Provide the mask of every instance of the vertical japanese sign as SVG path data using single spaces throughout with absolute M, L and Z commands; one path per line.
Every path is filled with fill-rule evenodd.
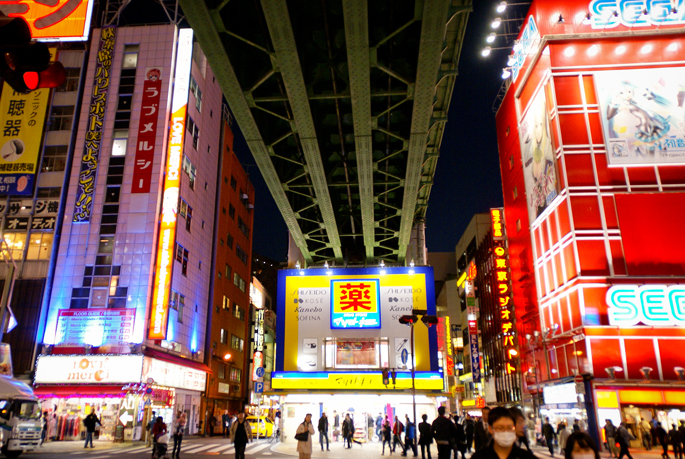
M 331 290 L 333 294 L 331 298 L 331 329 L 350 328 L 365 329 L 381 327 L 379 303 L 380 293 L 379 281 L 375 279 L 331 281 Z
M 504 232 L 505 232 L 503 220 L 504 214 L 503 208 L 492 208 L 490 211 L 491 216 L 492 228 L 492 233 L 494 241 L 500 241 L 504 239 Z
M 114 26 L 101 29 L 99 48 L 96 58 L 96 63 L 87 123 L 84 150 L 81 162 L 74 213 L 73 222 L 78 223 L 90 221 L 102 140 L 105 113 L 107 104 L 107 97 L 110 81 L 110 76 L 116 33 Z
M 179 33 L 174 80 L 174 90 L 172 98 L 172 110 L 166 164 L 166 169 L 161 210 L 161 218 L 157 252 L 156 270 L 152 301 L 152 307 L 150 316 L 149 339 L 166 339 L 168 315 L 168 302 L 171 285 L 180 183 L 181 162 L 185 137 L 185 126 L 192 57 L 193 35 L 192 29 L 181 29 Z
M 518 367 L 518 352 L 515 337 L 515 326 L 514 307 L 511 294 L 510 273 L 509 258 L 506 246 L 506 233 L 503 228 L 501 240 L 495 240 L 495 246 L 493 251 L 494 257 L 494 273 L 495 287 L 494 291 L 497 299 L 497 305 L 499 309 L 499 321 L 501 329 L 502 343 L 506 365 L 505 370 L 508 375 L 516 371 Z M 498 209 L 491 209 L 491 213 L 493 228 L 496 222 L 496 218 L 501 221 L 501 213 L 497 213 Z
M 21 94 L 14 91 L 8 84 L 4 82 L 0 107 L 0 117 L 2 121 L 0 135 L 0 194 L 32 196 L 37 162 L 39 155 L 50 88 L 46 88 L 34 91 L 28 94 Z M 54 59 L 55 49 L 50 49 L 51 59 Z
M 131 193 L 149 193 L 151 182 L 154 157 L 161 86 L 162 82 L 160 69 L 156 68 L 149 68 L 146 72 L 146 78 L 144 83 L 142 107 L 138 131 Z
M 477 313 L 475 293 L 475 288 L 473 280 L 467 280 L 465 283 L 465 293 L 467 305 L 467 319 L 469 331 L 469 343 L 471 360 L 472 374 L 472 380 L 475 384 L 481 382 L 480 362 L 478 336 Z
M 253 370 L 252 381 L 260 381 L 263 376 L 263 370 L 259 369 L 263 367 L 264 359 L 264 323 L 265 309 L 259 309 L 256 311 L 254 343 L 253 366 Z

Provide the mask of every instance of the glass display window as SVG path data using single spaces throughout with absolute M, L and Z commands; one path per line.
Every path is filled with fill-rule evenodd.
M 341 339 L 329 338 L 324 341 L 325 355 L 325 369 L 349 369 L 372 368 L 386 368 L 388 365 L 388 338 L 358 339 Z

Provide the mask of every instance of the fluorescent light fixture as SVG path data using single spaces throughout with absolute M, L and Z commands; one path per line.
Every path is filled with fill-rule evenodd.
M 483 57 L 485 57 L 489 56 L 491 52 L 491 48 L 489 47 L 485 47 L 482 51 L 481 53 Z
M 620 45 L 615 49 L 615 53 L 619 55 L 621 55 L 625 53 L 626 52 L 626 48 L 624 45 Z
M 501 13 L 505 11 L 507 6 L 507 2 L 505 1 L 501 1 L 495 10 L 499 13 Z
M 507 68 L 503 69 L 502 78 L 503 79 L 507 79 L 511 74 L 511 73 Z
M 649 44 L 645 44 L 640 50 L 640 53 L 644 54 L 648 54 L 652 52 L 653 48 L 653 45 Z
M 588 48 L 587 53 L 588 56 L 596 56 L 599 52 L 599 46 L 595 44 L 594 44 Z
M 493 28 L 496 28 L 500 26 L 501 22 L 501 18 L 495 18 L 491 24 L 492 29 Z
M 489 34 L 486 40 L 489 44 L 490 43 L 494 42 L 496 38 L 496 34 L 494 32 Z

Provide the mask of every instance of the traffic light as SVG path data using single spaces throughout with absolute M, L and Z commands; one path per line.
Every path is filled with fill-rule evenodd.
M 0 19 L 0 76 L 18 93 L 26 94 L 36 89 L 58 87 L 66 81 L 66 74 L 64 68 L 60 62 L 51 62 L 50 51 L 45 43 L 37 42 L 31 42 L 31 33 L 28 25 L 23 18 L 9 18 L 2 15 Z
M 412 325 L 418 322 L 418 317 L 415 315 L 404 315 L 399 318 L 399 323 L 402 324 L 408 325 Z
M 387 369 L 383 369 L 382 372 L 382 381 L 385 386 L 389 385 L 389 370 Z

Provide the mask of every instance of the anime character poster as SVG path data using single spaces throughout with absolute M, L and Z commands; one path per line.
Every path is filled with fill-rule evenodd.
M 520 126 L 521 144 L 524 171 L 524 175 L 530 220 L 531 224 L 535 221 L 559 194 L 558 170 L 551 138 L 550 125 L 546 108 L 544 91 L 540 91 L 536 96 L 525 114 Z
M 594 74 L 609 165 L 644 165 L 685 163 L 685 68 L 676 68 L 643 69 L 633 70 L 609 71 Z

